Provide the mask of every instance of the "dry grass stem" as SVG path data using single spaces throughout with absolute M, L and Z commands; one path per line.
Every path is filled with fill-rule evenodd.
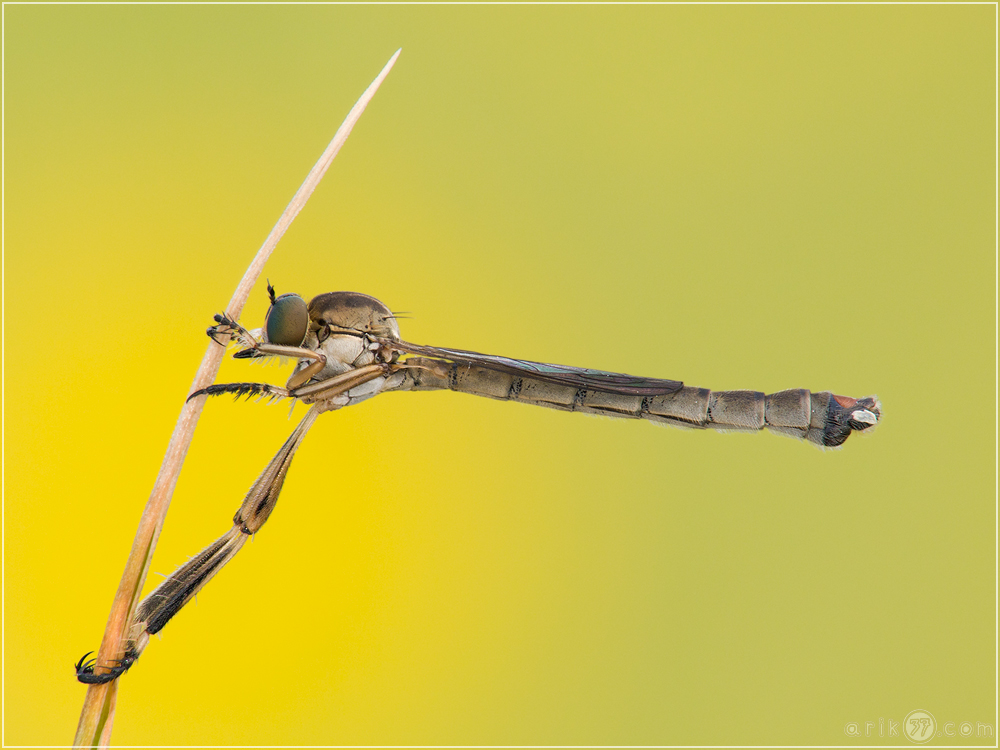
M 114 600 L 97 658 L 97 666 L 111 665 L 123 655 L 122 644 L 127 627 L 133 616 L 179 473 L 193 436 L 193 432 L 205 399 L 196 399 L 183 406 L 160 470 L 140 521 L 134 542 Z M 397 50 L 351 110 L 330 143 L 292 199 L 244 274 L 226 310 L 232 318 L 238 319 L 250 292 L 275 246 L 307 201 L 351 132 L 354 126 L 394 64 L 401 50 Z M 113 722 L 118 679 L 109 683 L 89 686 L 74 741 L 77 746 L 109 746 Z M 225 349 L 217 344 L 210 343 L 194 378 L 190 391 L 208 387 L 216 377 Z

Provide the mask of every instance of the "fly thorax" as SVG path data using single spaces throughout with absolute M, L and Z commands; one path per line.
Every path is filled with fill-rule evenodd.
M 359 367 L 365 366 L 375 362 L 374 353 L 367 348 L 364 339 L 353 336 L 331 336 L 317 346 L 316 350 L 325 355 L 327 359 L 326 367 L 314 378 L 318 380 L 323 380 Z

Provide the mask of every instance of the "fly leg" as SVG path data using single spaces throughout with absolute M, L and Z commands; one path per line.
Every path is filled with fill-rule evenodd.
M 398 369 L 398 365 L 382 364 L 374 364 L 353 369 L 322 381 L 296 388 L 283 388 L 262 383 L 245 383 L 215 384 L 191 393 L 187 401 L 202 395 L 221 395 L 227 393 L 235 394 L 236 398 L 245 395 L 249 397 L 257 395 L 275 398 L 290 398 L 307 399 L 306 403 L 334 397 L 377 377 L 391 373 Z
M 255 347 L 258 343 L 255 337 L 240 324 L 224 312 L 213 317 L 217 325 L 209 327 L 206 332 L 211 339 L 224 347 L 230 340 L 234 338 L 244 346 L 250 348 Z
M 85 654 L 75 665 L 77 680 L 86 684 L 103 684 L 117 678 L 126 672 L 138 657 L 138 653 L 130 650 L 125 653 L 122 659 L 114 661 L 114 665 L 97 667 L 108 671 L 97 673 L 95 669 L 96 659 L 86 660 L 92 652 Z
M 278 356 L 299 359 L 309 359 L 313 360 L 306 368 L 294 374 L 287 383 L 288 389 L 294 389 L 306 383 L 313 377 L 321 372 L 327 364 L 326 355 L 308 348 L 258 342 L 254 336 L 241 325 L 224 313 L 213 317 L 218 325 L 209 328 L 206 333 L 215 341 L 221 344 L 218 337 L 227 336 L 237 339 L 245 348 L 234 355 L 235 359 L 247 359 L 268 356 Z
M 121 661 L 99 673 L 95 671 L 93 661 L 87 663 L 85 655 L 76 666 L 77 680 L 89 684 L 109 682 L 124 673 L 138 658 L 152 634 L 159 632 L 176 613 L 202 589 L 243 546 L 248 537 L 260 529 L 275 506 L 294 454 L 320 412 L 317 407 L 312 407 L 252 486 L 233 520 L 234 526 L 216 541 L 178 569 L 140 602 L 137 608 L 124 643 L 124 656 Z
M 290 389 L 290 394 L 296 398 L 303 399 L 306 403 L 323 402 L 327 404 L 322 411 L 338 407 L 329 403 L 335 397 L 347 393 L 354 388 L 379 377 L 387 376 L 401 369 L 401 365 L 390 363 L 378 363 L 352 369 L 331 378 Z
M 176 613 L 200 591 L 263 525 L 274 509 L 294 455 L 318 415 L 333 408 L 328 401 L 357 386 L 396 370 L 395 365 L 381 364 L 359 368 L 298 390 L 276 389 L 291 397 L 321 400 L 311 408 L 252 486 L 233 519 L 233 527 L 217 540 L 179 568 L 139 603 L 122 645 L 123 658 L 110 665 L 97 665 L 85 655 L 75 666 L 77 680 L 87 684 L 108 683 L 125 673 L 140 656 L 152 634 L 159 632 Z M 223 392 L 234 392 L 245 386 L 263 386 L 263 384 L 233 384 L 233 390 L 215 390 L 211 387 L 192 394 L 189 398 Z

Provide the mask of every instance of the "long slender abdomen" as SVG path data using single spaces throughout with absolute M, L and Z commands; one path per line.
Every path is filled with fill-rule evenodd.
M 752 432 L 764 429 L 805 440 L 824 447 L 835 447 L 843 444 L 852 432 L 866 430 L 877 424 L 882 410 L 875 396 L 860 399 L 840 396 L 827 392 L 814 393 L 804 389 L 793 389 L 770 394 L 754 391 L 712 391 L 708 389 L 686 386 L 672 393 L 654 396 L 636 396 L 615 394 L 547 382 L 468 365 L 423 358 L 411 358 L 401 390 L 426 390 L 449 389 L 495 399 L 517 401 L 551 408 L 623 418 L 646 419 L 650 421 L 686 428 Z

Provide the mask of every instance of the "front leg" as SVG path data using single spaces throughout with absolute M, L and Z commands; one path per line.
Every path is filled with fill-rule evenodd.
M 259 342 L 253 335 L 237 322 L 224 313 L 214 316 L 215 320 L 219 325 L 209 328 L 207 334 L 219 344 L 217 336 L 229 336 L 238 340 L 244 349 L 234 355 L 234 359 L 243 359 L 274 356 L 313 360 L 307 367 L 293 375 L 286 384 L 287 390 L 293 390 L 306 383 L 325 368 L 327 360 L 325 355 L 308 348 Z
M 224 347 L 232 338 L 237 339 L 243 346 L 250 347 L 256 346 L 258 342 L 241 324 L 224 312 L 213 317 L 217 325 L 209 327 L 206 332 L 211 339 Z M 225 339 L 220 342 L 220 338 Z

